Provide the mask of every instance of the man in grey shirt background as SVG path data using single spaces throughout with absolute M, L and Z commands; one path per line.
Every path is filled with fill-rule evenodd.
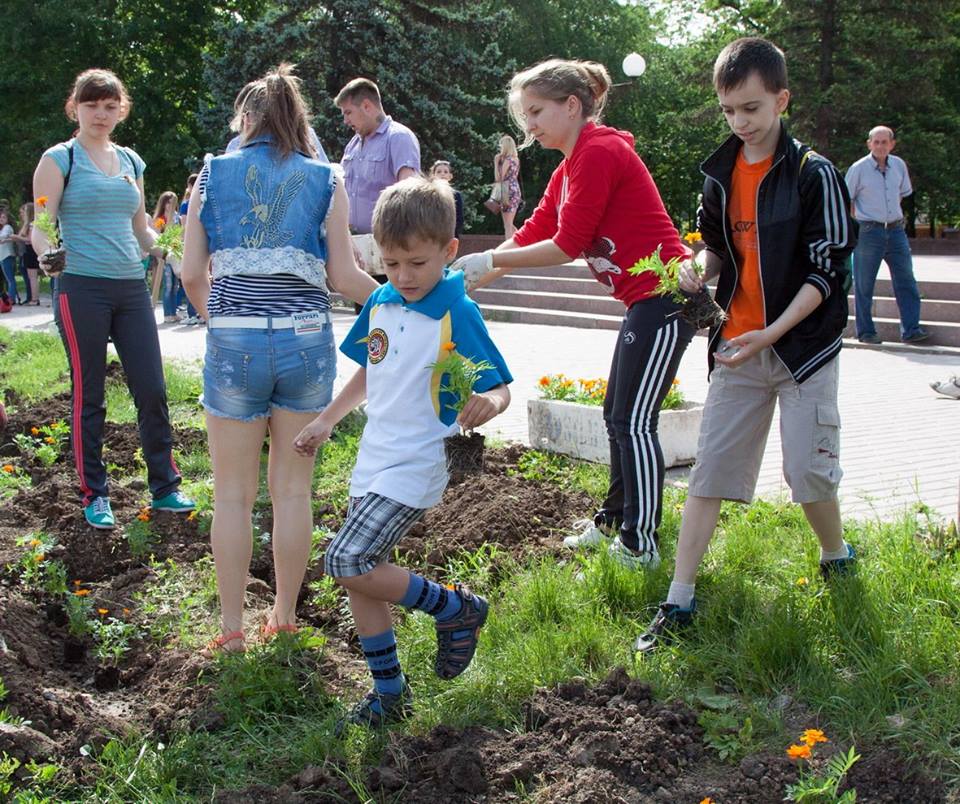
M 854 272 L 856 334 L 860 343 L 881 344 L 872 316 L 873 293 L 881 260 L 887 263 L 900 316 L 900 335 L 903 342 L 914 343 L 928 339 L 929 333 L 920 326 L 920 297 L 913 271 L 912 257 L 904 226 L 901 199 L 913 193 L 906 162 L 891 153 L 896 143 L 892 129 L 885 126 L 876 126 L 870 132 L 866 143 L 870 153 L 853 164 L 847 172 L 846 178 L 852 205 L 852 213 L 859 223 L 859 237 L 854 253 Z

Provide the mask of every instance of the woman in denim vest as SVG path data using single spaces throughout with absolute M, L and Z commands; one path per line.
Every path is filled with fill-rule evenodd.
M 221 607 L 222 634 L 210 644 L 210 650 L 243 651 L 243 602 L 252 548 L 251 514 L 257 493 L 260 456 L 265 435 L 270 434 L 268 481 L 273 508 L 273 548 L 277 588 L 274 607 L 261 631 L 266 639 L 280 631 L 295 631 L 295 608 L 310 552 L 312 527 L 311 484 L 314 460 L 295 453 L 293 439 L 331 400 L 336 371 L 327 274 L 341 294 L 361 304 L 378 285 L 355 265 L 348 228 L 348 200 L 337 171 L 318 160 L 299 83 L 289 65 L 282 65 L 246 89 L 232 125 L 241 135 L 241 148 L 210 160 L 201 172 L 188 207 L 182 277 L 189 298 L 208 322 L 203 396 L 214 476 L 214 517 L 211 535 Z

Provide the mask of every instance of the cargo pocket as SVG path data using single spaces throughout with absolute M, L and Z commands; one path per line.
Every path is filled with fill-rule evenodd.
M 817 404 L 817 421 L 814 430 L 814 444 L 813 465 L 819 468 L 833 468 L 839 464 L 839 450 L 840 418 L 838 406 L 830 404 Z

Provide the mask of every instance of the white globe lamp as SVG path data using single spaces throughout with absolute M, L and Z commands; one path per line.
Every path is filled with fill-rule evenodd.
M 623 73 L 627 76 L 635 78 L 640 76 L 645 72 L 646 64 L 644 57 L 637 53 L 630 53 L 624 59 L 622 65 Z

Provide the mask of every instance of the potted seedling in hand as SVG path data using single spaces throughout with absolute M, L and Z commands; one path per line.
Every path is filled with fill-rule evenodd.
M 683 306 L 679 315 L 697 330 L 718 326 L 726 320 L 726 315 L 710 294 L 705 285 L 701 283 L 698 291 L 690 292 L 682 288 L 680 282 L 680 275 L 683 262 L 676 256 L 664 264 L 660 255 L 662 246 L 658 246 L 657 250 L 648 257 L 640 259 L 628 272 L 636 276 L 650 271 L 660 279 L 655 291 L 656 294 L 670 297 Z M 693 263 L 693 270 L 700 274 L 699 266 Z
M 456 344 L 451 341 L 444 344 L 442 348 L 447 356 L 429 366 L 440 376 L 440 391 L 449 393 L 454 397 L 453 402 L 445 405 L 460 414 L 473 393 L 473 387 L 483 372 L 495 368 L 492 364 L 486 361 L 475 361 L 455 351 Z M 445 439 L 445 446 L 448 468 L 452 481 L 458 482 L 464 475 L 481 473 L 483 468 L 484 435 L 469 430 Z
M 154 248 L 160 249 L 168 255 L 173 256 L 178 262 L 182 260 L 183 250 L 183 228 L 181 224 L 172 223 L 168 225 L 163 217 L 156 218 L 155 225 L 160 232 L 154 243 Z
M 65 251 L 61 245 L 61 240 L 56 221 L 52 217 L 46 208 L 47 196 L 41 196 L 36 199 L 36 203 L 39 210 L 35 217 L 34 226 L 44 234 L 49 244 L 48 249 L 39 258 L 39 264 L 45 275 L 49 277 L 56 277 L 65 270 Z

